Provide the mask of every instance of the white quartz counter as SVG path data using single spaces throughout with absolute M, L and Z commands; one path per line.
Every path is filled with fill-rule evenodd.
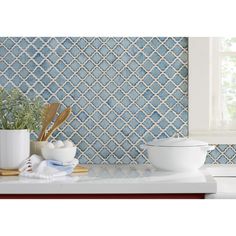
M 216 182 L 206 170 L 201 170 L 194 173 L 175 173 L 159 171 L 150 165 L 118 165 L 114 166 L 108 165 L 87 165 L 89 172 L 82 174 L 74 174 L 71 176 L 63 177 L 52 180 L 32 179 L 21 177 L 12 176 L 8 177 L 0 177 L 0 194 L 108 194 L 125 193 L 123 194 L 140 193 L 152 193 L 159 194 L 164 193 L 168 194 L 173 193 L 212 193 L 216 192 Z
M 209 199 L 236 199 L 236 164 L 219 164 L 215 165 L 206 165 L 207 170 L 214 178 L 217 184 L 217 193 L 207 194 L 205 197 Z

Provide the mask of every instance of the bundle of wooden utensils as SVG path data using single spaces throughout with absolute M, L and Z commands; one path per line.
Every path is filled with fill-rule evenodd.
M 42 129 L 39 135 L 38 140 L 39 141 L 47 141 L 53 132 L 60 127 L 69 116 L 70 116 L 71 112 L 71 108 L 69 107 L 68 107 L 60 114 L 59 114 L 54 123 L 49 130 L 47 130 L 50 124 L 53 120 L 60 106 L 60 104 L 58 103 L 54 103 L 50 104 L 47 104 L 44 109 L 44 118 L 42 122 Z

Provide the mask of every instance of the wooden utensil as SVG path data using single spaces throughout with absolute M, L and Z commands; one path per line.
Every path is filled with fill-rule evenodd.
M 65 109 L 57 118 L 54 123 L 52 127 L 46 134 L 44 137 L 43 141 L 47 141 L 50 136 L 56 129 L 60 127 L 63 122 L 70 116 L 71 112 L 72 109 L 69 107 Z
M 17 170 L 18 169 L 14 170 L 0 169 L 0 176 L 18 176 L 20 172 Z M 78 165 L 74 168 L 73 173 L 73 174 L 80 173 L 84 173 L 88 172 L 88 168 Z
M 51 104 L 47 104 L 45 107 L 44 113 L 45 115 L 42 126 L 42 129 L 39 135 L 38 140 L 39 141 L 43 141 L 45 133 L 46 130 L 49 125 L 53 119 L 56 114 L 57 111 L 60 105 L 60 103 L 53 103 Z

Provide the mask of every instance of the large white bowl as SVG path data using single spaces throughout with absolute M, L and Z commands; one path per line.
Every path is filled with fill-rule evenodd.
M 206 159 L 207 152 L 213 150 L 214 150 L 215 146 L 210 146 L 206 143 L 199 141 L 186 138 L 169 138 L 165 139 L 155 140 L 147 144 L 141 145 L 141 148 L 147 150 L 149 159 L 152 164 L 159 169 L 167 171 L 182 172 L 188 172 L 195 171 L 202 167 Z
M 76 151 L 76 147 L 60 148 L 55 148 L 51 149 L 47 147 L 43 147 L 41 150 L 42 154 L 45 159 L 52 160 L 60 161 L 64 163 L 67 163 L 73 161 L 74 157 L 75 159 Z
M 150 147 L 146 150 L 148 150 L 148 157 L 151 163 L 158 168 L 163 170 L 170 171 L 182 172 L 195 171 L 202 167 L 206 159 L 207 149 L 207 147 L 203 148 L 195 147 L 168 147 L 170 148 L 164 147 Z

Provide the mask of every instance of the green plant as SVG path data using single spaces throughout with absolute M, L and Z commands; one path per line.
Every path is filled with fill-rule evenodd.
M 43 105 L 42 101 L 38 98 L 31 100 L 24 95 L 19 89 L 12 89 L 11 91 L 7 91 L 0 87 L 0 129 L 6 129 L 10 130 L 19 129 L 27 129 L 31 131 L 36 131 L 40 129 L 42 121 L 43 111 Z

